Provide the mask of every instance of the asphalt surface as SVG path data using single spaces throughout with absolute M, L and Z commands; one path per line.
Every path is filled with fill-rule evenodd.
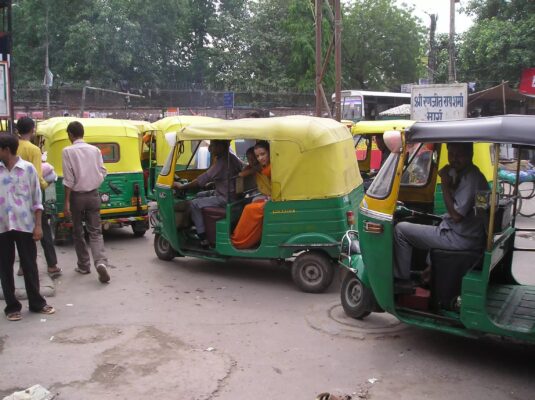
M 22 322 L 10 322 L 0 318 L 0 397 L 39 383 L 57 395 L 57 399 L 215 399 L 278 399 L 313 400 L 321 392 L 352 395 L 354 399 L 532 399 L 535 391 L 534 371 L 535 347 L 493 339 L 473 340 L 405 326 L 386 314 L 373 314 L 362 322 L 346 319 L 339 302 L 339 275 L 325 294 L 305 294 L 295 289 L 288 269 L 266 262 L 241 260 L 222 263 L 177 258 L 170 262 L 158 260 L 153 251 L 151 234 L 135 239 L 127 228 L 107 233 L 105 242 L 110 262 L 111 284 L 98 283 L 96 272 L 83 276 L 75 272 L 75 256 L 73 246 L 57 247 L 63 277 L 55 281 L 54 296 L 47 300 L 58 309 L 56 315 L 46 316 L 28 313 L 26 300 Z M 535 284 L 531 252 L 515 258 L 515 274 L 523 282 Z M 535 248 L 532 235 L 526 235 L 518 240 Z

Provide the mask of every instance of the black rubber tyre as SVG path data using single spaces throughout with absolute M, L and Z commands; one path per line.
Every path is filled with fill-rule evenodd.
M 350 272 L 344 278 L 341 288 L 341 303 L 346 314 L 350 317 L 357 319 L 362 319 L 369 315 L 374 305 L 374 299 L 373 294 L 370 289 L 363 285 L 362 283 L 355 274 Z
M 295 284 L 303 291 L 309 293 L 320 293 L 325 291 L 330 285 L 334 277 L 334 266 L 330 258 L 325 254 L 317 252 L 307 252 L 299 255 L 294 261 L 291 268 L 292 278 Z
M 146 223 L 142 222 L 141 223 L 137 222 L 135 222 L 131 225 L 134 237 L 140 237 L 144 236 L 148 228 Z
M 155 234 L 154 241 L 154 249 L 156 254 L 158 258 L 162 260 L 169 261 L 173 259 L 176 255 L 175 251 L 170 244 L 164 237 L 159 234 Z

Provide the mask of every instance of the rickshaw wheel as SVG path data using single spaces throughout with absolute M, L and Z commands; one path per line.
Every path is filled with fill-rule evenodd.
M 362 284 L 362 283 L 354 273 L 348 273 L 344 279 L 341 288 L 341 303 L 346 314 L 350 317 L 357 319 L 362 319 L 368 316 L 373 308 L 374 300 L 371 290 Z
M 293 281 L 302 291 L 310 293 L 320 293 L 326 290 L 332 282 L 334 275 L 334 268 L 332 263 L 328 256 L 317 252 L 306 252 L 298 256 L 293 263 L 291 269 Z
M 135 237 L 140 237 L 144 236 L 147 230 L 146 224 L 144 222 L 140 223 L 135 222 L 131 225 L 134 236 Z
M 172 260 L 176 255 L 175 251 L 170 244 L 164 237 L 159 234 L 155 234 L 154 241 L 154 246 L 155 252 L 158 258 L 163 260 L 168 261 Z

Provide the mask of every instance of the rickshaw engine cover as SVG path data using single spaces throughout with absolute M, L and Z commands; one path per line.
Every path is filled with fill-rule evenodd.
M 175 217 L 175 223 L 177 228 L 180 229 L 186 228 L 191 225 L 190 220 L 190 211 L 188 202 L 184 201 L 174 205 Z
M 206 238 L 211 245 L 215 245 L 216 241 L 216 222 L 226 217 L 226 208 L 210 207 L 203 207 L 202 210 L 203 219 L 204 221 Z
M 482 251 L 457 251 L 437 249 L 431 250 L 431 262 L 432 266 L 431 281 L 431 289 L 433 306 L 437 309 L 442 309 L 453 310 L 456 298 L 461 294 L 462 280 L 465 274 L 482 260 Z

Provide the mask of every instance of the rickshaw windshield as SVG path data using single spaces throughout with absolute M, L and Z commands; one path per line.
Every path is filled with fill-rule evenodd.
M 355 148 L 357 155 L 357 161 L 362 161 L 366 160 L 368 151 L 369 143 L 370 138 L 364 135 L 354 135 L 353 138 Z
M 404 170 L 401 180 L 401 185 L 406 186 L 425 186 L 428 182 L 431 166 L 434 144 L 425 144 L 413 143 L 408 145 L 408 158 L 407 156 L 408 163 Z
M 398 153 L 391 153 L 368 189 L 366 194 L 371 197 L 378 199 L 384 199 L 389 195 L 391 191 L 400 154 Z

